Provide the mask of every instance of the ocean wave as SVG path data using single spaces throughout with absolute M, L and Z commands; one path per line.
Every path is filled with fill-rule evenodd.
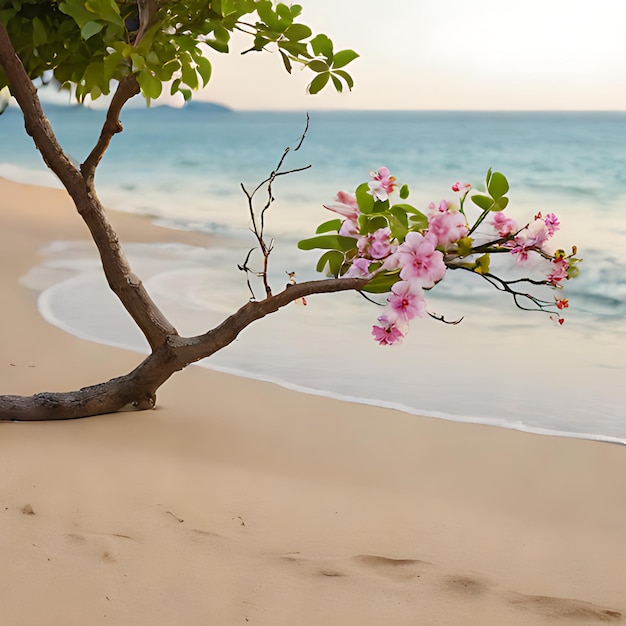
M 427 319 L 415 321 L 403 347 L 388 350 L 375 345 L 368 333 L 378 311 L 355 294 L 310 297 L 308 307 L 291 306 L 245 330 L 240 339 L 201 364 L 205 366 L 316 393 L 394 408 L 411 413 L 497 425 L 521 430 L 626 442 L 626 428 L 620 391 L 623 372 L 622 351 L 616 333 L 581 322 L 560 329 L 517 311 L 450 299 L 446 301 L 467 316 L 460 326 L 449 327 Z M 217 324 L 250 297 L 237 267 L 242 250 L 191 247 L 175 244 L 132 244 L 127 247 L 128 257 L 158 304 L 184 334 L 198 334 Z M 38 301 L 44 319 L 79 337 L 146 353 L 146 343 L 106 284 L 98 266 L 97 257 L 87 242 L 59 242 L 45 249 L 43 262 L 24 279 L 26 284 L 42 290 Z M 307 260 L 289 256 L 278 257 L 271 280 L 274 285 L 285 284 L 284 265 L 295 261 L 298 276 L 307 279 Z

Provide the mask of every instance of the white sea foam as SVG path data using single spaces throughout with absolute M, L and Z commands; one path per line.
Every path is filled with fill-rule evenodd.
M 609 337 L 583 327 L 555 328 L 541 319 L 513 312 L 508 316 L 483 317 L 481 303 L 465 303 L 465 322 L 452 328 L 428 319 L 415 321 L 403 346 L 391 348 L 378 347 L 370 338 L 369 329 L 379 311 L 353 293 L 311 297 L 307 307 L 292 305 L 246 329 L 237 341 L 200 364 L 207 367 L 276 383 L 293 389 L 448 419 L 496 425 L 544 434 L 558 434 L 626 443 L 626 420 L 623 413 L 623 360 Z M 243 276 L 235 268 L 245 250 L 229 249 L 208 249 L 179 245 L 130 244 L 126 252 L 154 298 L 183 334 L 194 335 L 218 324 L 248 298 Z M 49 322 L 83 338 L 145 353 L 147 344 L 104 281 L 91 246 L 80 242 L 57 242 L 46 249 L 43 262 L 23 279 L 26 285 L 43 290 L 38 300 L 41 314 Z M 283 266 L 305 273 L 306 261 L 276 257 L 279 269 L 272 278 L 277 289 L 285 282 Z M 431 306 L 449 308 L 452 303 L 440 299 Z
M 276 238 L 272 281 L 276 290 L 285 282 L 285 271 L 296 271 L 299 280 L 313 278 L 316 255 L 295 250 L 295 240 L 312 235 L 316 224 L 331 217 L 320 206 L 331 201 L 338 189 L 351 190 L 372 170 L 384 164 L 412 188 L 410 201 L 424 210 L 430 200 L 451 199 L 450 184 L 461 178 L 479 184 L 489 166 L 504 172 L 511 182 L 510 216 L 522 221 L 538 211 L 558 213 L 564 226 L 558 245 L 578 244 L 583 261 L 581 277 L 565 286 L 571 303 L 565 328 L 553 328 L 544 317 L 521 312 L 477 277 L 453 272 L 427 296 L 430 310 L 454 319 L 465 315 L 463 323 L 452 328 L 427 319 L 414 322 L 405 344 L 396 350 L 377 347 L 368 333 L 379 311 L 354 294 L 311 297 L 307 307 L 291 306 L 243 331 L 240 339 L 208 360 L 210 366 L 303 389 L 397 407 L 412 412 L 502 424 L 535 432 L 558 432 L 592 437 L 626 438 L 624 378 L 626 343 L 626 267 L 620 255 L 626 230 L 623 153 L 626 114 L 372 112 L 350 113 L 314 113 L 303 149 L 289 154 L 287 168 L 314 164 L 310 171 L 278 179 L 273 190 L 277 201 L 267 214 L 267 238 Z M 303 129 L 304 113 L 208 113 L 202 110 L 153 110 L 124 112 L 125 132 L 115 138 L 98 170 L 98 189 L 106 206 L 149 215 L 165 225 L 235 236 L 243 250 L 208 250 L 162 246 L 130 246 L 133 265 L 161 306 L 183 334 L 197 333 L 218 322 L 249 298 L 243 275 L 236 269 L 250 245 L 247 204 L 239 183 L 250 189 L 270 173 L 286 146 L 296 143 Z M 34 288 L 43 289 L 39 303 L 45 318 L 83 337 L 145 351 L 145 343 L 102 280 L 96 255 L 64 242 L 49 248 L 42 265 L 26 279 Z M 0 174 L 22 181 L 56 185 L 25 133 L 19 113 L 8 109 L 2 117 L 2 148 Z M 89 151 L 100 112 L 63 108 L 46 111 L 62 144 L 79 162 Z

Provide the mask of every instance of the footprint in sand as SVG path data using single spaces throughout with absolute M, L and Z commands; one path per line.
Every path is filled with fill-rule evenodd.
M 413 578 L 419 578 L 424 567 L 430 565 L 428 562 L 415 559 L 405 558 L 395 558 L 377 555 L 364 554 L 353 557 L 352 560 L 359 566 L 378 575 L 395 580 L 407 580 Z
M 408 558 L 396 558 L 371 554 L 362 554 L 346 559 L 335 560 L 325 559 L 310 559 L 297 552 L 280 555 L 281 559 L 299 566 L 312 575 L 338 579 L 356 575 L 371 574 L 411 586 L 416 584 L 416 590 L 424 585 L 442 585 L 448 594 L 454 594 L 458 598 L 467 598 L 490 594 L 496 600 L 511 605 L 517 610 L 534 614 L 547 618 L 552 622 L 564 622 L 592 624 L 607 623 L 622 623 L 625 619 L 620 611 L 580 600 L 546 596 L 527 595 L 502 589 L 483 577 L 465 573 L 450 573 L 443 575 L 431 562 Z
M 507 601 L 518 609 L 538 614 L 553 619 L 577 621 L 587 620 L 591 623 L 617 623 L 623 621 L 623 616 L 621 612 L 580 600 L 555 597 L 528 595 L 517 593 L 506 594 Z

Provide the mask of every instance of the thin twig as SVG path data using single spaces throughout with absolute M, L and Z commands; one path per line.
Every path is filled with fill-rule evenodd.
M 251 273 L 262 279 L 266 297 L 272 297 L 272 292 L 268 280 L 269 258 L 274 246 L 274 240 L 267 242 L 265 238 L 265 219 L 266 213 L 275 200 L 272 187 L 273 183 L 278 177 L 310 169 L 311 165 L 283 171 L 281 169 L 291 149 L 287 147 L 281 156 L 275 168 L 268 177 L 256 186 L 252 192 L 248 191 L 244 184 L 240 186 L 246 197 L 251 221 L 251 231 L 256 239 L 263 258 L 263 268 L 261 272 L 254 272 L 247 266 L 253 250 L 250 250 L 243 265 L 238 266 L 240 270 L 245 271 L 248 287 L 252 295 L 252 300 L 256 299 L 249 277 Z M 255 212 L 254 203 L 255 196 L 261 189 L 266 189 L 267 197 L 262 209 L 259 213 Z M 301 147 L 309 127 L 309 117 L 307 113 L 306 126 L 294 151 Z
M 464 318 L 463 316 L 457 320 L 451 321 L 446 320 L 443 315 L 433 313 L 427 310 L 427 314 L 432 318 L 445 324 L 450 325 L 457 325 L 462 322 Z
M 511 294 L 515 304 L 521 310 L 534 312 L 555 313 L 547 308 L 554 305 L 553 303 L 539 298 L 531 294 L 516 290 L 510 285 L 525 283 L 541 286 L 551 284 L 546 280 L 539 281 L 528 278 L 517 279 L 508 281 L 490 273 L 477 273 L 471 268 L 460 266 L 449 266 L 450 269 L 459 269 L 471 272 L 480 276 L 492 285 L 499 291 Z M 524 306 L 520 303 L 520 299 L 525 299 L 531 302 L 534 306 L 530 307 Z

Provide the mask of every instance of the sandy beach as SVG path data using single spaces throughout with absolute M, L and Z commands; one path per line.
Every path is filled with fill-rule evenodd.
M 256 625 L 263 626 L 466 625 L 593 624 L 626 622 L 626 449 L 618 445 L 528 434 L 485 426 L 449 422 L 293 392 L 277 386 L 191 367 L 175 376 L 160 390 L 157 409 L 64 422 L 0 423 L 1 498 L 0 503 L 0 623 L 13 626 L 134 625 Z M 3 298 L 0 393 L 22 394 L 73 389 L 127 372 L 141 360 L 138 354 L 83 341 L 45 323 L 36 310 L 36 294 L 18 281 L 38 260 L 38 251 L 51 240 L 86 239 L 89 235 L 64 192 L 0 181 L 0 276 Z M 211 246 L 209 237 L 155 227 L 140 217 L 116 213 L 111 216 L 123 242 L 177 241 Z

